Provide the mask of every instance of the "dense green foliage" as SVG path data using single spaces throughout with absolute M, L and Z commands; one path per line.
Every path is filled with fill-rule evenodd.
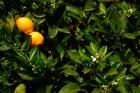
M 139 6 L 136 2 L 136 0 L 132 1 L 106 0 L 0 0 L 0 68 L 0 93 L 14 93 L 14 89 L 21 83 L 26 84 L 26 93 L 140 93 L 140 11 Z M 26 36 L 24 33 L 20 32 L 15 24 L 15 21 L 18 16 L 26 16 L 32 19 L 35 24 L 35 30 L 41 32 L 45 38 L 45 42 L 43 46 L 33 47 L 29 46 L 30 41 L 30 37 Z

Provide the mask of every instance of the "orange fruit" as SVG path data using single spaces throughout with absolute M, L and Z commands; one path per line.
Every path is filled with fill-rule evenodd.
M 21 17 L 16 20 L 16 24 L 20 31 L 25 32 L 23 33 L 28 34 L 32 32 L 33 32 L 34 28 L 34 24 L 32 20 L 27 17 Z
M 41 45 L 44 43 L 44 38 L 42 34 L 38 32 L 32 32 L 28 34 L 31 36 L 31 41 L 30 45 L 32 46 L 36 46 Z

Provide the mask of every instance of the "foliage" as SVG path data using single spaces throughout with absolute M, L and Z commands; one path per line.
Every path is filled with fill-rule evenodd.
M 0 15 L 1 13 L 0 20 L 0 93 L 14 93 L 14 89 L 20 84 L 22 83 L 26 85 L 26 92 L 29 93 L 139 93 L 140 91 L 140 62 L 140 43 L 139 39 L 140 31 L 140 15 L 139 4 L 135 4 L 136 0 L 132 1 L 124 0 L 123 1 L 117 0 L 0 0 Z M 35 24 L 35 30 L 42 33 L 45 38 L 45 42 L 43 46 L 31 47 L 29 45 L 30 41 L 30 37 L 26 36 L 24 33 L 20 32 L 15 24 L 15 20 L 20 16 L 26 16 L 32 19 Z

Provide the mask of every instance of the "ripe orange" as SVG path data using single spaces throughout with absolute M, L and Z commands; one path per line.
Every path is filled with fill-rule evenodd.
M 16 21 L 16 24 L 20 31 L 25 32 L 23 33 L 28 34 L 32 32 L 33 32 L 34 28 L 34 24 L 33 24 L 32 20 L 27 17 L 20 17 L 22 18 L 18 18 Z
M 36 46 L 41 45 L 44 43 L 44 38 L 42 34 L 38 32 L 32 32 L 28 34 L 31 35 L 31 41 L 30 45 L 32 46 Z

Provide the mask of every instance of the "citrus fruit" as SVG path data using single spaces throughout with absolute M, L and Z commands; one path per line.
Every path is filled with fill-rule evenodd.
M 32 20 L 27 17 L 21 17 L 16 20 L 16 24 L 20 31 L 25 32 L 23 33 L 28 34 L 32 32 L 33 32 L 34 28 L 34 24 L 33 24 Z
M 22 83 L 20 84 L 15 88 L 14 93 L 26 93 L 26 88 L 25 84 Z
M 32 32 L 29 34 L 31 37 L 31 43 L 30 44 L 31 46 L 35 46 L 42 45 L 44 41 L 44 38 L 42 34 L 38 32 Z

